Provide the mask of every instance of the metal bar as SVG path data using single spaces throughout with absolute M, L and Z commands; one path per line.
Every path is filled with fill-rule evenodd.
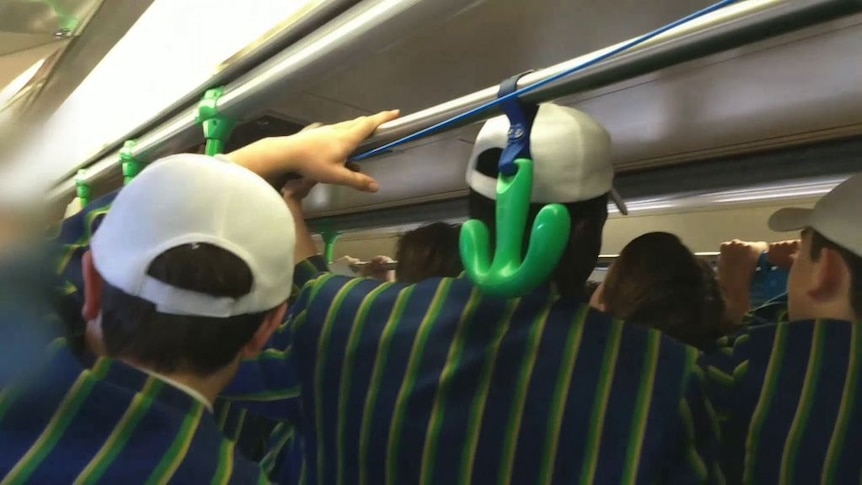
M 196 104 L 207 89 L 232 82 L 257 65 L 272 57 L 298 40 L 324 25 L 355 4 L 359 0 L 315 0 L 270 31 L 255 43 L 244 49 L 224 62 L 216 74 L 205 82 L 177 100 L 147 121 L 103 148 L 66 175 L 70 177 L 81 167 L 89 166 L 121 149 L 124 142 L 156 129 L 189 106 Z
M 738 47 L 862 10 L 862 0 L 747 0 L 708 15 L 690 25 L 680 27 L 657 37 L 623 54 L 524 96 L 525 101 L 533 103 L 547 102 L 582 91 L 598 88 L 688 61 Z M 375 135 L 359 148 L 360 153 L 376 148 L 463 114 L 495 99 L 500 87 L 493 86 L 483 90 L 407 116 L 381 126 Z M 586 62 L 625 43 L 620 44 L 526 75 L 517 83 L 520 89 L 549 78 Z M 498 108 L 447 127 L 453 129 L 503 114 Z
M 581 91 L 597 88 L 675 65 L 862 10 L 862 0 L 748 0 L 702 18 L 693 25 L 682 26 L 641 45 L 624 54 L 525 96 L 527 102 L 545 102 Z M 353 60 L 357 54 L 374 52 L 429 18 L 439 18 L 440 12 L 450 12 L 464 7 L 453 0 L 406 0 L 399 2 L 367 1 L 251 72 L 229 87 L 219 106 L 224 112 L 235 117 L 266 101 L 275 90 L 289 91 L 330 73 L 338 66 Z M 361 146 L 360 153 L 378 147 L 466 112 L 495 98 L 498 89 L 494 86 L 467 96 L 418 112 L 382 126 L 375 136 Z M 193 109 L 173 119 L 164 127 L 141 139 L 135 157 L 149 161 L 159 154 L 158 146 L 174 138 L 187 137 L 192 131 Z M 521 88 L 569 69 L 614 48 L 610 48 L 544 69 L 524 77 L 519 84 Z M 117 155 L 112 155 L 92 167 L 89 177 L 101 178 L 116 169 Z M 65 181 L 50 193 L 51 199 L 70 196 L 74 188 L 72 181 Z M 498 115 L 498 111 L 490 110 L 448 128 L 452 129 Z
M 718 252 L 701 252 L 693 254 L 697 257 L 713 264 L 717 262 L 719 254 Z M 598 261 L 598 267 L 601 268 L 606 267 L 620 256 L 615 254 L 613 255 L 600 255 Z M 367 261 L 363 261 L 349 265 L 355 273 L 361 272 L 364 267 L 371 263 Z M 394 271 L 397 266 L 397 261 L 386 263 L 380 265 L 380 270 Z
M 706 261 L 710 263 L 714 263 L 718 260 L 719 252 L 699 252 L 694 254 L 695 256 Z M 610 254 L 608 255 L 599 255 L 598 262 L 599 266 L 607 266 L 620 256 L 617 254 Z
M 430 21 L 440 21 L 477 3 L 460 0 L 366 0 L 244 75 L 226 87 L 225 93 L 219 101 L 219 111 L 225 115 L 239 119 L 259 108 L 265 107 L 272 98 L 284 92 L 298 92 L 323 77 L 352 64 L 393 44 L 421 26 L 427 26 Z M 139 138 L 134 154 L 138 160 L 149 161 L 169 152 L 191 145 L 200 139 L 200 128 L 193 122 L 198 111 L 195 105 L 178 114 L 157 129 Z M 118 173 L 119 151 L 88 167 L 87 180 L 92 183 Z M 48 196 L 52 200 L 71 196 L 74 190 L 74 181 L 66 180 L 55 187 Z

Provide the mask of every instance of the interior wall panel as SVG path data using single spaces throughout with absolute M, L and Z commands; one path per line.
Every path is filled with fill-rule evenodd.
M 612 217 L 605 226 L 602 254 L 616 254 L 631 240 L 647 232 L 658 231 L 669 232 L 678 235 L 693 252 L 713 252 L 718 250 L 721 243 L 734 238 L 748 240 L 773 242 L 793 238 L 794 234 L 775 233 L 768 228 L 767 222 L 771 214 L 783 207 L 813 207 L 814 200 L 802 200 L 780 204 L 756 205 L 737 205 L 720 209 L 670 213 L 666 212 L 639 214 L 622 217 Z M 394 256 L 398 233 L 382 231 L 346 234 L 336 243 L 335 258 L 348 255 L 365 261 L 378 255 Z M 323 245 L 317 242 L 321 252 Z

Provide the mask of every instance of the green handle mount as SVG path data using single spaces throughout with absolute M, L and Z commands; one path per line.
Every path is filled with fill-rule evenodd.
M 218 107 L 218 101 L 224 92 L 224 87 L 220 87 L 207 90 L 203 98 L 198 105 L 198 115 L 195 121 L 202 125 L 206 142 L 205 154 L 212 156 L 223 153 L 226 142 L 235 127 L 236 122 L 220 113 Z
M 140 173 L 143 168 L 143 164 L 136 159 L 133 154 L 133 150 L 136 145 L 136 140 L 129 140 L 124 143 L 124 145 L 119 154 L 122 164 L 122 169 L 124 177 L 124 184 L 127 185 Z

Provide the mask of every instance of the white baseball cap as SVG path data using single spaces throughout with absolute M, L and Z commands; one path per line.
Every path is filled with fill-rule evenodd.
M 564 203 L 586 201 L 609 193 L 622 214 L 627 214 L 626 206 L 613 186 L 614 171 L 611 161 L 611 139 L 607 131 L 589 115 L 572 108 L 547 103 L 540 106 L 533 124 L 530 141 L 530 151 L 533 158 L 534 177 L 531 203 Z M 496 200 L 497 178 L 479 172 L 477 165 L 482 154 L 493 149 L 503 150 L 507 146 L 510 123 L 505 115 L 487 121 L 477 137 L 467 170 L 466 180 L 469 187 L 486 198 Z
M 266 311 L 286 302 L 291 291 L 294 265 L 295 230 L 293 218 L 281 197 L 263 178 L 225 159 L 191 154 L 169 156 L 151 164 L 118 194 L 91 242 L 94 265 L 106 282 L 128 294 L 153 303 L 160 313 L 223 318 Z M 193 243 L 205 243 L 224 249 L 243 260 L 250 268 L 253 279 L 251 292 L 237 299 L 212 296 L 171 286 L 147 275 L 150 265 L 160 255 L 173 248 Z
M 779 210 L 771 216 L 768 223 L 770 228 L 777 232 L 799 231 L 808 228 L 815 230 L 826 238 L 859 256 L 862 256 L 862 229 L 859 218 L 858 211 L 862 204 L 862 174 L 856 174 L 843 182 L 832 190 L 818 201 L 813 209 L 797 208 L 787 208 Z

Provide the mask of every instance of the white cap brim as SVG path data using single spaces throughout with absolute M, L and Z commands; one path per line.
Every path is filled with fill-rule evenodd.
M 770 218 L 768 222 L 769 228 L 776 232 L 788 232 L 799 231 L 811 226 L 811 219 L 814 211 L 812 209 L 798 208 L 784 208 L 774 213 Z

